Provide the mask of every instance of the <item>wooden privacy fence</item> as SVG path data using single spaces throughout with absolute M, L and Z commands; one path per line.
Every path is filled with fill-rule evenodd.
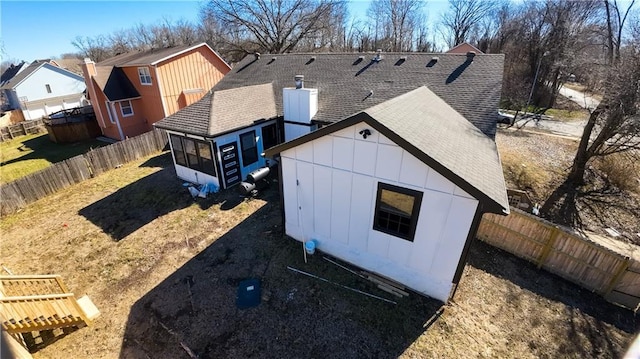
M 17 124 L 4 127 L 0 128 L 0 141 L 4 141 L 19 136 L 24 136 L 24 135 L 41 133 L 46 131 L 43 120 L 39 119 L 41 120 L 25 121 L 21 122 Z
M 158 152 L 164 149 L 167 144 L 167 136 L 164 130 L 155 130 L 108 146 L 97 148 L 86 153 L 54 164 L 47 168 L 24 177 L 10 183 L 0 186 L 0 211 L 1 215 L 11 214 L 31 203 L 72 185 L 83 181 L 126 163 Z
M 582 235 L 560 227 L 533 215 L 511 208 L 511 214 L 507 216 L 484 214 L 477 235 L 483 241 L 530 261 L 536 265 L 603 296 L 608 301 L 636 310 L 640 303 L 640 247 L 590 233 Z

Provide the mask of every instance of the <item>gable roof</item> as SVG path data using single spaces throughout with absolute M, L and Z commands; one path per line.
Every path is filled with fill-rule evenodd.
M 462 53 L 466 54 L 467 52 L 472 51 L 476 53 L 477 54 L 481 54 L 485 53 L 483 52 L 476 47 L 466 42 L 463 42 L 453 47 L 447 51 L 445 52 L 448 53 Z
M 65 73 L 69 76 L 77 79 L 82 82 L 83 77 L 79 75 L 72 72 L 49 63 L 50 60 L 46 59 L 47 60 L 36 60 L 34 61 L 21 71 L 20 71 L 12 78 L 7 82 L 0 87 L 0 89 L 12 89 L 17 86 L 32 74 L 42 67 L 46 65 L 54 67 L 57 71 Z
M 21 63 L 17 65 L 13 65 L 13 64 L 4 71 L 0 77 L 0 85 L 2 85 L 13 78 L 16 74 L 20 72 L 20 70 L 27 66 L 25 62 L 21 62 Z
M 121 54 L 102 61 L 96 64 L 96 66 L 116 66 L 118 67 L 154 65 L 172 58 L 179 55 L 197 48 L 203 46 L 207 47 L 212 52 L 216 54 L 225 65 L 231 68 L 213 49 L 203 42 L 195 45 L 186 45 L 157 49 L 152 49 L 144 51 L 135 51 Z
M 480 201 L 483 211 L 507 215 L 509 208 L 501 163 L 495 142 L 486 136 L 432 91 L 424 86 L 367 109 L 346 119 L 312 132 L 293 140 L 266 150 L 264 155 L 272 156 L 294 147 L 361 122 L 365 122 Z
M 498 103 L 500 98 L 503 69 L 504 55 L 478 55 L 471 57 L 461 54 L 391 53 L 382 53 L 382 61 L 374 61 L 375 53 L 335 53 L 301 54 L 250 55 L 237 64 L 212 90 L 213 95 L 218 91 L 272 82 L 273 86 L 277 113 L 282 115 L 282 88 L 294 86 L 294 75 L 304 75 L 306 87 L 318 89 L 318 111 L 313 119 L 320 122 L 331 123 L 425 85 L 492 139 L 495 135 Z M 184 132 L 212 136 L 216 134 L 197 132 L 205 128 L 212 128 L 210 113 L 193 111 L 187 108 L 156 123 L 156 127 L 172 129 Z M 181 111 L 189 112 L 189 123 L 184 123 Z M 240 107 L 229 110 L 238 115 L 244 110 Z
M 109 101 L 116 101 L 140 97 L 140 95 L 134 86 L 121 68 L 110 66 L 96 66 L 96 74 L 92 77 L 95 83 L 102 91 Z

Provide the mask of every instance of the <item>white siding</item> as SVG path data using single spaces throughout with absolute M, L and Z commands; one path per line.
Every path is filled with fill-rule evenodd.
M 33 101 L 56 97 L 78 94 L 78 98 L 82 97 L 82 93 L 85 89 L 85 84 L 83 78 L 78 75 L 72 75 L 52 65 L 45 64 L 21 82 L 15 88 L 18 97 L 27 97 L 27 101 Z M 47 93 L 46 84 L 50 84 L 51 93 Z
M 320 250 L 369 270 L 392 278 L 422 293 L 444 301 L 448 298 L 455 272 L 478 202 L 461 189 L 384 136 L 372 130 L 372 135 L 364 139 L 357 133 L 368 126 L 358 124 L 285 151 L 281 154 L 282 162 L 286 233 L 299 241 L 316 239 Z M 379 181 L 419 191 L 423 193 L 414 242 L 373 230 L 374 209 Z

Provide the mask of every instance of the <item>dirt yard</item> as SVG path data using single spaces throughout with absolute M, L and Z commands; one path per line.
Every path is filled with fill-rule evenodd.
M 321 253 L 313 255 L 305 265 L 300 244 L 283 236 L 276 184 L 257 198 L 243 201 L 233 190 L 194 202 L 173 172 L 168 153 L 126 165 L 40 201 L 0 221 L 2 264 L 17 274 L 61 274 L 68 287 L 79 296 L 87 293 L 102 313 L 93 326 L 80 329 L 37 351 L 34 358 L 189 358 L 189 351 L 200 358 L 272 357 L 277 358 L 548 358 L 567 357 L 620 358 L 640 324 L 632 312 L 609 304 L 596 295 L 477 240 L 471 249 L 470 258 L 454 301 L 442 308 L 441 303 L 413 294 L 404 299 L 394 299 L 371 284 L 323 260 Z M 260 278 L 263 292 L 261 305 L 241 311 L 235 305 L 238 283 L 247 278 Z M 399 301 L 396 306 L 288 271 L 288 265 L 370 293 Z

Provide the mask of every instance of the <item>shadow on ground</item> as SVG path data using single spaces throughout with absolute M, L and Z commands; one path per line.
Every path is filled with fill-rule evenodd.
M 19 149 L 26 152 L 32 150 L 33 152 L 26 153 L 19 157 L 0 163 L 0 165 L 5 166 L 17 162 L 35 159 L 43 159 L 51 163 L 55 163 L 85 153 L 91 149 L 107 145 L 109 144 L 95 140 L 90 140 L 67 144 L 60 144 L 52 142 L 46 133 L 40 136 L 27 140 L 23 141 Z
M 388 294 L 378 290 L 370 283 L 327 262 L 317 253 L 309 258 L 309 263 L 304 263 L 301 244 L 291 239 L 282 237 L 277 192 L 274 187 L 266 205 L 217 240 L 136 302 L 130 312 L 119 358 L 162 357 L 172 358 L 189 357 L 188 352 L 201 358 L 261 357 L 298 358 L 397 357 L 426 330 L 436 317 L 442 303 L 413 294 L 395 305 L 371 298 L 289 271 L 287 265 L 378 295 L 390 298 Z M 235 303 L 238 284 L 246 278 L 259 278 L 262 285 L 262 303 L 254 308 L 238 310 Z
M 222 204 L 223 209 L 230 209 L 242 202 L 242 198 L 234 191 L 225 191 L 215 194 L 211 194 L 206 198 L 193 198 L 181 180 L 177 178 L 172 163 L 171 154 L 168 152 L 152 158 L 139 166 L 142 167 L 161 167 L 162 169 L 122 188 L 98 201 L 81 209 L 78 213 L 99 227 L 114 240 L 118 241 L 163 215 L 190 206 L 195 202 L 203 209 L 207 209 L 216 204 Z
M 476 240 L 473 244 L 468 259 L 468 264 L 478 269 L 497 277 L 502 278 L 525 290 L 532 292 L 551 301 L 565 304 L 565 313 L 561 314 L 569 318 L 568 322 L 558 326 L 556 330 L 560 331 L 558 339 L 559 343 L 564 342 L 560 347 L 573 355 L 580 353 L 580 357 L 617 357 L 621 355 L 619 346 L 615 344 L 607 334 L 612 326 L 632 335 L 640 329 L 640 323 L 632 311 L 607 302 L 599 295 L 583 288 L 544 270 L 538 268 L 533 264 L 480 241 Z M 594 352 L 580 345 L 579 334 L 584 335 L 589 341 Z M 513 301 L 517 302 L 520 298 L 510 298 L 504 298 L 509 302 Z M 535 312 L 527 315 L 536 316 Z

